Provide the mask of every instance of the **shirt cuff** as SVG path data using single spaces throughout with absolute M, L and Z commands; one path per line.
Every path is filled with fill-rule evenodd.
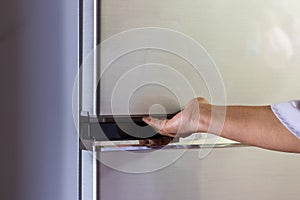
M 276 116 L 288 130 L 294 134 L 299 140 L 300 138 L 300 100 L 293 100 L 295 101 L 291 101 L 277 104 L 271 105 L 272 110 Z

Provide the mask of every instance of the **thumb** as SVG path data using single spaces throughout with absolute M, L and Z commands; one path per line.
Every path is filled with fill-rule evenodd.
M 166 120 L 161 120 L 156 118 L 148 117 L 143 117 L 142 120 L 146 123 L 152 127 L 157 131 L 160 133 L 161 133 L 161 131 L 164 127 L 166 123 Z

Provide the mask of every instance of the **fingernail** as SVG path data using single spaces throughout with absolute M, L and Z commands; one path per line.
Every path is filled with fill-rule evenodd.
M 148 117 L 143 117 L 142 120 L 147 123 L 151 121 L 150 117 L 146 116 Z

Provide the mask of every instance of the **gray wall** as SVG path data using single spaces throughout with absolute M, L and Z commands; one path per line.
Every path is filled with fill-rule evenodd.
M 16 199 L 31 200 L 76 199 L 77 195 L 77 137 L 72 117 L 71 106 L 71 99 L 73 83 L 78 67 L 77 61 L 78 45 L 78 14 L 78 1 L 49 1 L 45 0 L 41 1 L 30 0 L 30 1 L 6 0 L 0 2 L 0 47 L 1 113 L 1 158 L 0 199 Z

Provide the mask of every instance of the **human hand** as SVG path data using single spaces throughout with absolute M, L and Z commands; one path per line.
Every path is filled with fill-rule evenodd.
M 184 137 L 188 136 L 193 133 L 198 132 L 204 132 L 208 129 L 207 125 L 210 119 L 211 106 L 206 99 L 200 97 L 190 101 L 181 112 L 177 113 L 172 119 L 167 119 L 161 120 L 156 118 L 146 117 L 143 118 L 143 121 L 154 128 L 157 132 L 165 136 L 168 136 L 174 138 Z
M 160 137 L 162 138 L 152 139 L 139 140 L 139 145 L 148 146 L 148 147 L 163 146 L 168 144 L 172 142 L 178 142 L 179 140 L 179 138 L 164 137 Z

